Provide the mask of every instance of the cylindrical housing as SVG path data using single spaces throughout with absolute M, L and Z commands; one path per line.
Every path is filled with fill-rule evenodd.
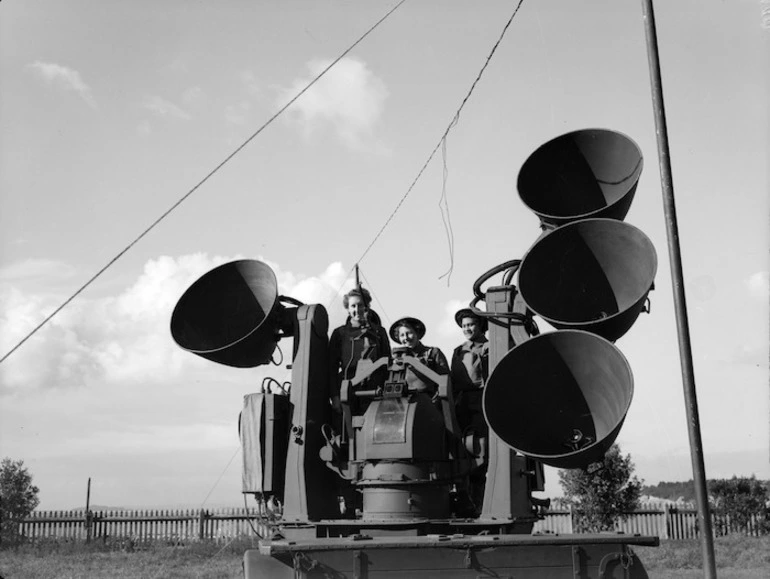
M 362 480 L 357 483 L 363 494 L 363 510 L 362 519 L 367 520 L 406 520 L 446 518 L 450 516 L 451 506 L 449 493 L 450 487 L 448 479 L 436 480 L 436 464 L 424 462 L 394 461 L 379 461 L 365 463 Z

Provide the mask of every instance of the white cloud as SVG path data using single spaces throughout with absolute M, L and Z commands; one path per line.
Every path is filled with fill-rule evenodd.
M 227 106 L 224 113 L 226 123 L 238 126 L 244 125 L 248 120 L 248 114 L 251 107 L 250 103 L 246 101 L 243 101 L 239 103 L 240 104 Z
M 255 96 L 260 94 L 262 90 L 259 84 L 255 75 L 250 71 L 243 71 L 240 75 L 240 80 L 244 85 L 247 91 L 250 95 Z
M 384 82 L 371 71 L 364 62 L 354 58 L 345 57 L 333 67 L 289 109 L 290 118 L 301 127 L 305 135 L 309 137 L 314 131 L 328 126 L 332 128 L 345 144 L 354 148 L 362 148 L 365 138 L 371 134 L 372 129 L 383 113 L 385 101 L 389 94 Z M 279 106 L 283 105 L 329 65 L 330 61 L 315 60 L 308 63 L 310 76 L 296 79 L 290 87 L 281 91 Z
M 0 268 L 0 282 L 13 282 L 26 281 L 43 278 L 50 280 L 51 278 L 62 279 L 71 278 L 75 272 L 75 268 L 70 265 L 60 261 L 45 259 L 28 259 Z
M 118 295 L 90 300 L 80 296 L 66 307 L 0 366 L 0 393 L 31 391 L 37 388 L 67 388 L 98 385 L 102 388 L 117 384 L 158 383 L 178 378 L 189 369 L 200 369 L 206 362 L 181 350 L 173 341 L 169 327 L 172 311 L 182 294 L 201 275 L 220 264 L 239 258 L 211 257 L 201 253 L 176 257 L 164 256 L 148 261 L 137 280 Z M 0 349 L 4 355 L 65 299 L 66 295 L 25 291 L 21 284 L 3 283 L 0 287 Z M 279 294 L 293 297 L 307 303 L 328 303 L 346 276 L 340 263 L 333 263 L 317 276 L 298 275 L 281 269 L 277 264 L 270 264 L 277 277 Z
M 142 136 L 149 136 L 152 132 L 152 127 L 148 121 L 144 120 L 144 121 L 140 122 L 137 128 L 137 133 Z
M 191 119 L 191 115 L 175 104 L 158 96 L 147 96 L 143 103 L 143 107 L 160 117 L 169 118 L 173 118 L 186 121 Z
M 451 300 L 444 305 L 445 314 L 442 318 L 437 330 L 440 337 L 449 342 L 453 341 L 460 342 L 464 340 L 463 336 L 454 319 L 455 313 L 460 309 L 468 306 L 468 301 L 456 300 Z
M 64 90 L 73 91 L 79 94 L 88 105 L 93 108 L 97 106 L 90 87 L 82 80 L 79 72 L 70 68 L 54 63 L 49 63 L 38 61 L 28 65 L 37 75 L 50 85 L 59 87 Z
M 185 90 L 182 95 L 182 101 L 185 105 L 189 106 L 194 107 L 199 105 L 205 101 L 205 95 L 200 87 L 196 86 L 195 87 L 191 87 Z
M 760 271 L 751 275 L 745 282 L 747 288 L 751 296 L 755 298 L 767 300 L 767 299 L 770 294 L 770 272 L 766 271 Z

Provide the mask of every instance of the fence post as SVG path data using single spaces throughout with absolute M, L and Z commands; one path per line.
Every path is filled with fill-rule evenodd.
M 90 509 L 88 509 L 85 514 L 86 536 L 86 542 L 90 542 L 92 537 L 92 526 L 93 518 L 92 513 Z
M 662 538 L 666 539 L 670 539 L 670 533 L 669 529 L 671 516 L 670 508 L 671 510 L 670 504 L 664 502 L 663 509 L 663 521 Z
M 205 519 L 207 515 L 207 511 L 201 509 L 199 516 L 199 523 L 198 536 L 200 540 L 203 540 L 204 536 L 205 523 Z

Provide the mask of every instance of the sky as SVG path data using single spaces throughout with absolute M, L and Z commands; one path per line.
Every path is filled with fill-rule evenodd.
M 692 474 L 641 3 L 629 0 L 524 2 L 449 135 L 407 197 L 403 198 L 447 128 L 519 2 L 408 0 L 317 83 L 0 365 L 0 456 L 24 460 L 40 490 L 40 510 L 82 507 L 91 477 L 91 504 L 132 507 L 241 505 L 237 420 L 244 395 L 258 390 L 264 376 L 287 377 L 285 367 L 237 369 L 214 364 L 181 350 L 170 337 L 169 322 L 176 301 L 195 279 L 216 265 L 238 258 L 262 259 L 276 271 L 280 293 L 327 307 L 332 328 L 345 320 L 340 297 L 350 286 L 356 261 L 385 326 L 406 315 L 420 317 L 429 329 L 423 341 L 449 354 L 463 340 L 452 314 L 471 300 L 473 282 L 500 262 L 522 257 L 540 234 L 537 217 L 520 201 L 515 185 L 520 166 L 540 144 L 571 130 L 599 127 L 624 132 L 641 147 L 645 164 L 627 221 L 646 233 L 656 247 L 659 264 L 650 309 L 617 344 L 634 370 L 634 398 L 618 440 L 647 484 L 691 479 Z M 189 191 L 397 3 L 393 1 L 101 1 L 5 0 L 0 5 L 0 349 L 3 355 Z M 770 480 L 768 361 L 768 202 L 770 135 L 767 113 L 770 28 L 766 2 L 756 0 L 682 0 L 656 3 L 658 34 L 687 304 L 707 478 L 753 475 Z M 555 470 L 547 469 L 546 495 L 561 494 Z

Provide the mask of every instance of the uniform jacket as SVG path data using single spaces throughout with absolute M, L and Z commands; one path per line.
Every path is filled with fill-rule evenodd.
M 330 358 L 329 379 L 331 397 L 339 396 L 342 379 L 352 379 L 355 374 L 358 361 L 364 359 L 375 361 L 380 358 L 390 355 L 390 346 L 387 332 L 380 325 L 373 325 L 353 327 L 348 317 L 346 324 L 337 328 L 332 332 L 329 345 Z
M 481 341 L 475 342 L 467 341 L 456 348 L 453 352 L 451 368 L 452 383 L 454 392 L 481 389 L 488 376 L 489 343 L 485 337 Z

